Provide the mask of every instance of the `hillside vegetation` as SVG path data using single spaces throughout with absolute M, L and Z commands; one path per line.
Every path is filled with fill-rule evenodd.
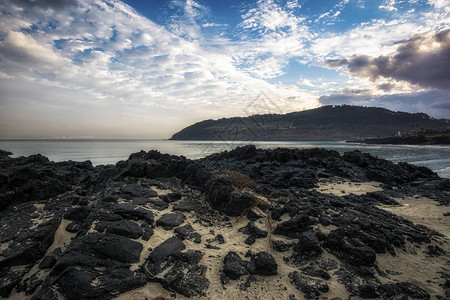
M 443 129 L 450 125 L 450 120 L 433 118 L 423 113 L 394 112 L 384 108 L 352 106 L 345 105 L 341 106 L 325 106 L 315 109 L 285 114 L 276 114 L 256 115 L 245 117 L 224 118 L 217 120 L 207 120 L 199 122 L 185 128 L 172 136 L 171 140 L 216 140 L 231 141 L 236 140 L 247 141 L 251 140 L 270 141 L 315 140 L 343 140 L 395 135 L 398 131 L 405 132 L 418 131 L 422 128 L 437 129 Z

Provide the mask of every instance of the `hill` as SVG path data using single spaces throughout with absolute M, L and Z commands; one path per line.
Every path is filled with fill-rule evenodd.
M 183 129 L 172 136 L 170 140 L 198 140 L 249 141 L 253 140 L 266 141 L 322 140 L 339 140 L 358 139 L 381 136 L 392 136 L 400 132 L 409 132 L 418 131 L 422 128 L 433 129 L 443 129 L 450 125 L 450 119 L 435 119 L 423 113 L 416 113 L 396 112 L 383 108 L 342 105 L 344 106 L 325 106 L 314 109 L 284 114 L 274 114 L 256 115 L 245 117 L 224 118 L 216 120 L 207 120 L 196 123 Z

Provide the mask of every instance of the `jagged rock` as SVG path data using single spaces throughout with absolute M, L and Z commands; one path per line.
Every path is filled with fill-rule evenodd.
M 295 251 L 300 255 L 320 255 L 322 252 L 322 248 L 319 241 L 314 233 L 310 231 L 302 233 L 299 237 L 299 241 L 294 247 L 294 251 Z
M 428 245 L 426 251 L 424 251 L 425 254 L 430 257 L 438 257 L 446 254 L 446 252 L 440 247 L 436 245 Z
M 249 236 L 248 236 L 244 242 L 245 244 L 249 245 L 253 245 L 256 241 L 256 240 L 255 236 L 251 235 Z
M 385 299 L 430 299 L 429 293 L 424 290 L 416 285 L 412 283 L 406 282 L 398 282 L 400 283 L 385 284 L 381 286 L 382 293 Z
M 363 246 L 359 247 L 355 247 L 348 249 L 346 253 L 350 256 L 346 258 L 347 262 L 354 265 L 359 266 L 372 266 L 375 262 L 376 258 L 376 254 L 374 250 L 371 248 L 367 246 Z
M 17 285 L 17 292 L 25 292 L 25 295 L 30 295 L 34 293 L 38 287 L 42 284 L 43 280 L 38 278 L 38 272 L 35 273 L 27 278 Z
M 295 243 L 287 243 L 281 240 L 276 240 L 272 242 L 274 243 L 273 244 L 274 250 L 275 250 L 279 252 L 285 252 L 289 250 L 294 244 Z
M 30 220 L 18 220 L 12 219 L 9 227 L 3 228 L 2 241 L 12 241 L 8 248 L 3 251 L 0 260 L 0 268 L 31 264 L 35 263 L 42 257 L 53 242 L 55 232 L 61 222 L 56 218 L 42 223 L 35 228 L 30 230 L 31 225 Z
M 154 199 L 143 198 L 139 197 L 140 198 L 133 198 L 130 203 L 134 205 L 148 206 L 159 211 L 161 211 L 168 208 L 168 204 L 162 200 Z
M 0 270 L 0 296 L 3 297 L 7 298 L 16 285 L 19 284 L 22 279 L 23 276 L 31 269 L 32 265 L 26 265 L 21 268 L 3 267 Z
M 258 214 L 252 209 L 250 209 L 247 213 L 247 218 L 251 221 L 253 222 L 261 218 L 262 218 L 262 216 Z
M 147 223 L 151 225 L 154 221 L 154 217 L 153 213 L 149 210 L 145 209 L 141 207 L 137 207 L 133 205 L 123 203 L 119 203 L 114 206 L 114 213 L 120 215 L 125 218 L 127 218 L 133 220 L 139 220 L 141 219 L 147 221 Z
M 152 278 L 161 272 L 161 268 L 163 263 L 172 255 L 186 248 L 185 244 L 180 240 L 176 238 L 170 238 L 158 246 L 151 252 L 146 261 L 143 267 L 149 277 Z
M 102 233 L 94 232 L 73 241 L 67 251 L 62 254 L 55 267 L 62 268 L 79 265 L 94 266 L 99 263 L 101 263 L 98 259 L 117 261 L 121 263 L 131 263 L 138 262 L 140 258 L 140 254 L 143 248 L 142 244 L 128 239 L 128 238 L 118 235 L 107 233 Z M 102 263 L 109 264 L 107 261 Z
M 278 235 L 282 235 L 287 237 L 291 237 L 293 238 L 297 237 L 299 233 L 308 229 L 312 223 L 309 216 L 305 214 L 300 214 L 286 221 L 279 224 L 276 228 L 274 232 L 274 234 Z
M 251 285 L 251 283 L 257 282 L 256 276 L 255 278 L 253 275 L 251 275 L 247 277 L 246 281 L 239 286 L 240 290 L 243 291 L 247 291 L 248 289 Z
M 302 275 L 296 271 L 288 274 L 290 281 L 297 289 L 305 294 L 305 299 L 317 299 L 321 294 L 329 291 L 329 286 L 321 280 L 308 277 Z
M 142 236 L 143 232 L 142 228 L 136 223 L 132 221 L 126 220 L 120 220 L 122 221 L 118 221 L 112 222 L 106 230 L 107 233 L 115 234 L 123 236 L 130 238 L 136 239 Z
M 9 151 L 7 151 L 0 149 L 0 159 L 3 159 L 7 158 L 11 155 L 13 155 L 13 153 Z
M 188 199 L 190 198 L 182 200 L 178 203 L 175 203 L 173 206 L 173 210 L 176 211 L 182 211 L 186 212 L 191 211 L 197 212 L 201 210 L 202 207 L 200 201 L 199 201 L 195 199 Z
M 142 151 L 115 165 L 93 167 L 90 162 L 70 162 L 54 163 L 39 155 L 26 158 L 0 158 L 0 244 L 3 250 L 0 256 L 0 295 L 7 297 L 15 287 L 36 299 L 87 298 L 109 299 L 150 282 L 159 282 L 165 289 L 190 297 L 203 297 L 209 283 L 206 277 L 206 266 L 201 265 L 202 258 L 213 259 L 232 242 L 213 230 L 232 228 L 234 220 L 226 216 L 247 217 L 251 222 L 238 230 L 248 235 L 246 243 L 250 244 L 270 234 L 253 223 L 263 215 L 271 218 L 276 227 L 274 234 L 288 237 L 272 241 L 275 251 L 288 251 L 281 261 L 276 261 L 266 252 L 259 253 L 251 246 L 245 257 L 250 257 L 250 262 L 231 252 L 225 256 L 220 277 L 224 283 L 241 278 L 241 288 L 246 290 L 257 275 L 277 275 L 278 264 L 288 264 L 299 269 L 289 275 L 290 281 L 309 298 L 319 297 L 327 289 L 326 280 L 335 275 L 352 296 L 392 299 L 448 297 L 450 286 L 447 276 L 443 279 L 444 295 L 428 295 L 421 285 L 391 281 L 396 274 L 377 267 L 377 253 L 399 254 L 398 248 L 427 255 L 429 260 L 440 259 L 448 252 L 438 233 L 378 208 L 377 204 L 396 204 L 394 199 L 404 197 L 427 197 L 447 205 L 450 180 L 438 178 L 429 170 L 407 164 L 394 164 L 360 153 L 352 153 L 342 156 L 337 152 L 318 149 L 286 149 L 266 150 L 244 147 L 194 161 L 153 151 Z M 181 212 L 164 215 L 155 224 L 173 230 L 176 238 L 170 238 L 153 250 L 142 265 L 138 265 L 143 248 L 142 244 L 132 240 L 140 237 L 147 242 L 153 234 L 154 212 L 170 208 L 180 211 L 189 211 L 197 226 L 209 227 L 211 236 L 201 248 L 203 252 L 188 250 L 181 239 L 201 243 L 201 236 L 186 221 Z M 383 191 L 358 195 L 332 196 L 311 189 L 321 177 L 333 182 L 338 176 L 356 181 L 381 180 Z M 71 221 L 65 229 L 76 234 L 60 250 L 45 256 L 63 217 Z M 230 171 L 245 174 L 253 183 L 244 188 L 234 179 L 216 176 Z M 153 186 L 177 191 L 158 198 Z M 327 260 L 321 254 L 324 248 L 338 260 Z M 40 269 L 23 278 L 40 261 Z M 206 201 L 204 208 L 200 202 L 203 196 Z
M 264 251 L 253 255 L 251 257 L 249 268 L 250 273 L 254 275 L 260 275 L 267 276 L 276 275 L 278 274 L 277 269 L 278 269 L 278 265 L 270 253 Z
M 74 162 L 57 163 L 51 162 L 45 157 L 38 154 L 27 157 L 22 157 L 11 159 L 1 159 L 0 164 L 1 175 L 0 177 L 3 182 L 0 186 L 0 210 L 12 205 L 16 204 L 42 200 L 51 198 L 73 189 L 73 186 L 79 184 L 89 184 L 92 179 L 92 175 L 91 170 L 77 168 Z
M 82 225 L 82 222 L 72 221 L 74 222 L 70 222 L 66 227 L 65 230 L 71 233 L 75 233 L 79 231 Z
M 123 173 L 123 176 L 144 177 L 146 175 L 147 167 L 148 162 L 144 159 L 135 156 L 130 159 L 127 166 Z
M 72 300 L 85 299 L 110 299 L 115 295 L 143 286 L 146 282 L 145 278 L 140 273 L 131 271 L 124 268 L 119 268 L 105 274 L 101 274 L 89 269 L 80 269 L 73 267 L 68 267 L 59 277 L 57 283 L 64 295 L 66 299 Z
M 170 258 L 167 265 L 172 268 L 164 275 L 164 279 L 161 284 L 168 287 L 168 289 L 175 291 L 187 297 L 201 296 L 204 295 L 204 291 L 209 287 L 209 281 L 205 276 L 207 267 L 203 265 L 198 265 L 203 255 L 200 251 L 195 251 L 189 250 L 185 253 L 179 252 L 174 253 Z
M 52 268 L 55 264 L 57 260 L 53 255 L 49 255 L 45 257 L 44 258 L 39 265 L 39 268 L 42 269 L 47 269 Z
M 330 274 L 325 270 L 319 267 L 319 266 L 312 265 L 301 269 L 301 272 L 306 275 L 313 277 L 319 277 L 323 279 L 328 280 L 331 278 Z
M 154 233 L 153 229 L 151 228 L 150 227 L 147 223 L 143 223 L 141 226 L 141 227 L 143 231 L 142 239 L 147 242 Z
M 139 186 L 136 184 L 126 184 L 120 187 L 120 195 L 123 197 L 128 199 L 132 197 L 142 197 L 153 198 L 158 196 L 158 194 L 154 191 L 148 188 L 143 188 Z
M 224 259 L 223 266 L 223 274 L 229 278 L 230 279 L 235 280 L 240 278 L 240 277 L 249 273 L 249 264 L 248 262 L 241 259 L 239 255 L 235 252 L 230 251 L 225 257 Z
M 178 237 L 182 240 L 188 239 L 196 243 L 200 243 L 201 241 L 201 235 L 196 232 L 195 231 L 190 224 L 187 224 L 187 225 L 175 228 L 174 231 L 177 236 Z
M 156 221 L 156 225 L 159 226 L 163 227 L 165 230 L 169 230 L 180 225 L 184 223 L 185 217 L 182 213 L 167 213 L 163 215 Z
M 249 193 L 245 192 L 241 194 L 242 193 L 235 192 L 235 188 L 232 186 L 232 182 L 226 178 L 219 177 L 213 181 L 210 187 L 207 195 L 207 199 L 209 202 L 212 208 L 216 209 L 224 213 L 229 216 L 239 216 L 244 213 L 244 211 L 252 206 L 256 201 L 255 197 Z
M 64 215 L 64 218 L 68 220 L 81 221 L 87 218 L 87 216 L 91 213 L 91 209 L 87 207 L 83 206 L 75 208 L 73 208 L 69 209 Z
M 158 277 L 159 282 L 166 288 L 170 290 L 175 291 L 187 297 L 203 295 L 209 285 L 209 281 L 205 278 L 206 266 L 198 265 L 203 255 L 200 251 L 195 251 L 189 250 L 185 253 L 179 252 L 187 248 L 178 238 L 169 238 L 151 252 L 147 260 L 143 266 L 143 269 L 149 279 L 152 280 L 161 273 L 165 273 L 162 277 Z
M 168 203 L 176 202 L 177 201 L 181 199 L 182 197 L 181 193 L 177 192 L 172 192 L 165 195 L 161 195 L 160 198 L 164 201 Z
M 267 237 L 268 232 L 257 227 L 254 223 L 255 222 L 249 222 L 246 226 L 239 229 L 238 230 L 238 231 L 248 235 L 254 236 L 256 238 L 263 238 Z

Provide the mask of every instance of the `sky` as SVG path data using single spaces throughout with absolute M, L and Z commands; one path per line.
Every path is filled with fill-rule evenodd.
M 436 118 L 450 118 L 450 0 L 353 0 L 331 1 L 305 0 L 253 0 L 245 1 L 181 0 L 151 1 L 123 0 L 0 0 L 0 138 L 102 139 L 119 138 L 167 138 L 184 127 L 200 120 L 265 113 L 284 113 L 330 105 L 343 104 L 384 107 L 395 111 L 424 112 Z

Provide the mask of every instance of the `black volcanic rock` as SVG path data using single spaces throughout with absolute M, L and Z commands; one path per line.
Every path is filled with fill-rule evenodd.
M 143 233 L 143 229 L 136 223 L 132 221 L 128 220 L 122 220 L 120 221 L 116 221 L 111 223 L 107 229 L 106 232 L 131 238 L 135 239 L 140 237 Z
M 182 213 L 178 212 L 176 213 L 167 213 L 163 215 L 156 221 L 156 225 L 162 227 L 167 230 L 173 229 L 173 228 L 178 226 L 184 223 L 185 217 Z
M 313 232 L 309 231 L 310 232 L 305 232 L 301 234 L 299 238 L 299 242 L 295 245 L 293 249 L 298 253 L 301 255 L 320 255 L 322 252 L 322 248 L 319 241 L 316 236 Z
M 180 211 L 185 212 L 192 211 L 199 212 L 202 207 L 202 206 L 199 200 L 189 198 L 183 200 L 178 203 L 175 203 L 173 206 L 173 210 L 176 211 Z
M 201 235 L 196 232 L 195 231 L 190 224 L 186 224 L 186 225 L 175 228 L 174 231 L 178 237 L 182 240 L 189 239 L 187 240 L 191 240 L 196 243 L 200 243 L 201 241 Z
M 220 211 L 229 216 L 239 216 L 244 213 L 244 211 L 252 206 L 256 201 L 255 197 L 249 193 L 246 192 L 242 193 L 237 192 L 233 186 L 231 181 L 226 178 L 219 178 L 214 180 L 210 187 L 207 196 L 207 198 L 212 208 L 216 209 Z
M 107 233 L 103 234 L 103 233 L 94 232 L 74 241 L 70 246 L 69 250 L 73 253 L 78 252 L 81 254 L 92 256 L 102 259 L 107 259 L 124 263 L 133 263 L 139 261 L 141 252 L 143 248 L 142 244 L 131 240 L 125 237 L 119 235 Z M 65 257 L 64 253 L 58 263 L 59 265 Z M 66 263 L 71 266 L 70 259 Z M 76 260 L 73 265 L 77 265 Z
M 320 149 L 284 149 L 264 150 L 251 146 L 244 146 L 196 160 L 151 151 L 132 154 L 129 160 L 119 162 L 114 166 L 94 166 L 89 162 L 68 162 L 54 163 L 39 155 L 18 158 L 0 157 L 0 296 L 8 297 L 14 289 L 36 299 L 82 299 L 87 298 L 110 299 L 155 281 L 167 290 L 188 297 L 216 297 L 219 292 L 208 287 L 216 287 L 220 278 L 225 289 L 229 284 L 248 291 L 251 285 L 260 286 L 264 281 L 260 276 L 278 275 L 280 297 L 289 296 L 283 286 L 290 283 L 308 298 L 315 299 L 334 286 L 326 284 L 329 279 L 338 280 L 349 295 L 365 298 L 406 299 L 445 298 L 448 294 L 448 274 L 434 274 L 429 282 L 400 282 L 396 272 L 381 268 L 380 255 L 391 255 L 393 262 L 406 252 L 428 259 L 434 264 L 444 261 L 449 249 L 441 234 L 426 227 L 414 223 L 380 208 L 399 204 L 395 199 L 405 197 L 418 202 L 424 196 L 441 205 L 449 205 L 450 180 L 441 178 L 428 169 L 404 163 L 395 164 L 358 151 L 352 151 L 342 155 L 335 151 Z M 362 182 L 374 180 L 381 182 L 379 191 L 360 195 L 331 196 L 313 188 L 325 181 L 332 183 L 344 181 Z M 153 249 L 146 246 L 144 241 L 158 241 L 160 229 L 154 226 L 166 227 L 168 239 Z M 247 247 L 245 257 L 232 251 L 238 247 Z M 152 187 L 173 191 L 159 196 Z M 246 245 L 236 245 L 233 234 L 245 241 Z M 247 217 L 246 226 L 235 226 L 237 221 Z M 216 264 L 217 268 L 208 269 L 205 261 Z M 262 244 L 267 245 L 266 252 L 258 252 Z M 287 266 L 290 270 L 288 275 L 280 270 Z M 258 239 L 258 248 L 251 246 Z
M 180 240 L 176 238 L 170 238 L 158 246 L 152 251 L 148 257 L 145 265 L 144 266 L 145 270 L 150 277 L 157 275 L 161 270 L 163 264 L 170 256 L 183 250 L 186 248 L 185 244 Z
M 13 155 L 13 153 L 9 151 L 7 151 L 0 149 L 0 159 L 3 159 L 7 158 L 11 155 Z
M 82 220 L 86 219 L 89 214 L 91 213 L 91 209 L 87 208 L 89 207 L 82 206 L 82 207 L 73 208 L 68 210 L 64 215 L 64 218 L 68 220 L 82 221 Z
M 299 214 L 289 220 L 286 221 L 279 224 L 276 228 L 274 232 L 274 234 L 279 235 L 281 235 L 289 237 L 295 237 L 301 232 L 309 228 L 312 223 L 312 222 L 309 216 L 305 214 Z
M 77 185 L 89 186 L 93 177 L 93 170 L 79 165 L 77 167 L 75 162 L 71 162 L 57 163 L 49 161 L 46 157 L 37 154 L 27 157 L 23 157 L 11 159 L 0 159 L 0 182 L 3 182 L 0 186 L 0 210 L 5 208 L 10 205 L 47 199 L 71 190 Z
M 223 271 L 224 275 L 233 280 L 239 279 L 240 277 L 249 273 L 249 263 L 246 261 L 241 259 L 239 255 L 235 252 L 230 251 L 225 257 L 223 263 Z
M 251 257 L 249 268 L 250 273 L 254 275 L 260 275 L 267 276 L 276 275 L 278 274 L 277 269 L 278 269 L 278 265 L 273 257 L 270 253 L 264 251 L 253 255 Z
M 268 234 L 267 231 L 261 229 L 257 227 L 254 223 L 255 222 L 249 222 L 246 226 L 239 229 L 238 230 L 238 231 L 248 235 L 254 236 L 256 238 L 263 238 L 267 237 Z
M 289 278 L 291 282 L 297 289 L 305 294 L 305 299 L 317 299 L 321 294 L 329 291 L 329 287 L 324 281 L 302 275 L 299 272 L 295 271 L 288 274 Z
M 69 299 L 111 299 L 114 295 L 143 286 L 146 282 L 144 276 L 140 273 L 133 272 L 125 268 L 116 269 L 106 274 L 100 274 L 90 269 L 80 269 L 73 267 L 69 267 L 58 277 L 58 285 L 68 300 Z M 104 287 L 106 288 L 98 288 L 98 286 Z
M 187 297 L 199 296 L 204 294 L 205 289 L 209 287 L 209 282 L 205 275 L 207 266 L 199 265 L 200 261 L 204 255 L 199 251 L 195 251 L 189 250 L 185 252 L 180 252 L 187 247 L 178 238 L 169 238 L 151 252 L 147 260 L 143 266 L 143 270 L 150 280 L 157 278 L 160 283 L 166 288 L 177 292 Z M 160 273 L 165 275 L 159 276 Z
M 145 220 L 148 224 L 153 224 L 154 220 L 154 216 L 151 210 L 124 203 L 120 203 L 115 205 L 113 209 L 114 213 L 133 220 Z

